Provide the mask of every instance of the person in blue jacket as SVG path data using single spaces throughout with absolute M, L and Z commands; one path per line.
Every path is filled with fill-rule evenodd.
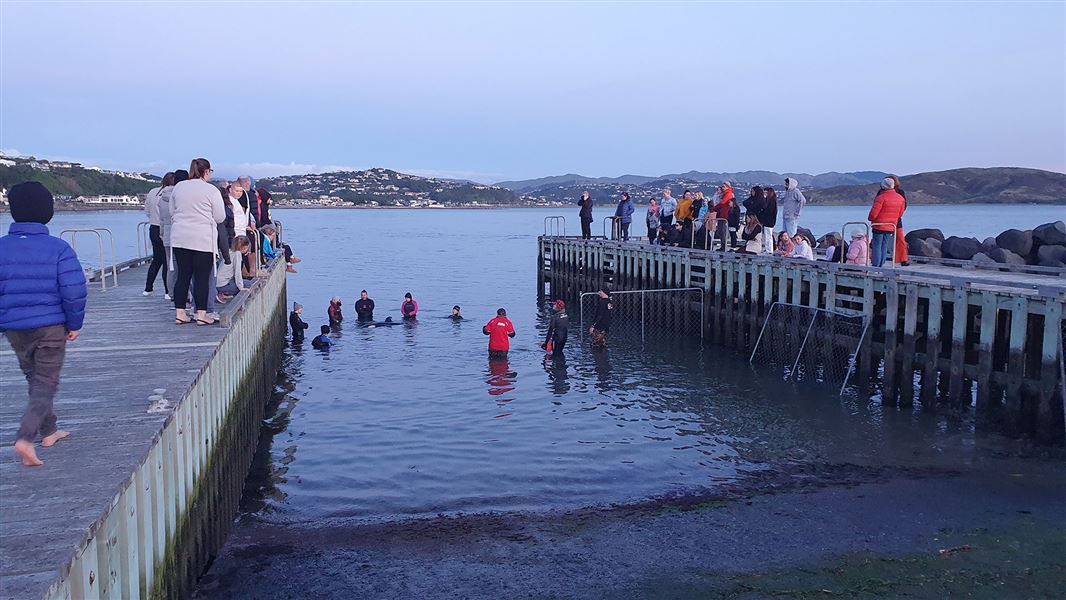
M 635 210 L 628 192 L 622 192 L 621 199 L 616 209 L 615 216 L 620 222 L 620 234 L 623 241 L 628 241 L 629 234 L 629 230 L 632 220 L 632 216 Z
M 66 343 L 77 340 L 84 321 L 87 293 L 86 281 L 77 255 L 65 241 L 50 235 L 46 225 L 53 216 L 53 196 L 43 185 L 36 181 L 14 185 L 8 194 L 12 223 L 6 236 L 0 237 L 0 330 L 9 341 L 29 385 L 28 403 L 17 433 L 15 452 L 25 466 L 40 466 L 44 464 L 37 456 L 34 444 L 37 434 L 42 436 L 42 446 L 46 448 L 69 436 L 69 432 L 58 430 L 53 404 L 65 355 Z

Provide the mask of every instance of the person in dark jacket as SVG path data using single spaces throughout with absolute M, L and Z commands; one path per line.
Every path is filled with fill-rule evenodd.
M 294 303 L 294 308 L 289 317 L 289 322 L 292 335 L 292 342 L 299 343 L 303 342 L 305 335 L 305 331 L 310 325 L 302 320 L 301 315 L 304 307 L 298 303 Z
M 58 430 L 53 405 L 65 356 L 66 343 L 77 340 L 84 321 L 87 296 L 86 281 L 77 255 L 64 240 L 50 236 L 46 224 L 52 219 L 54 208 L 52 194 L 39 182 L 27 182 L 14 185 L 7 196 L 13 221 L 6 236 L 0 238 L 0 330 L 9 341 L 29 385 L 28 404 L 20 423 L 14 449 L 24 466 L 40 466 L 44 464 L 37 456 L 34 444 L 37 434 L 42 436 L 42 446 L 46 448 L 69 436 L 69 432 Z
M 563 349 L 568 338 L 569 318 L 565 310 L 565 302 L 562 300 L 556 300 L 553 304 L 554 313 L 551 317 L 545 342 L 540 346 L 546 350 L 549 344 L 551 344 L 551 354 L 553 358 L 559 358 L 563 356 Z
M 614 307 L 609 292 L 601 289 L 598 293 L 598 297 L 595 315 L 593 324 L 589 331 L 593 350 L 606 348 L 608 333 L 613 320 Z
M 233 240 L 236 236 L 234 217 L 234 211 L 232 203 L 235 199 L 233 196 L 234 191 L 243 192 L 243 189 L 238 186 L 230 186 L 226 188 L 220 188 L 220 192 L 223 199 L 223 204 L 225 212 L 225 220 L 217 225 L 218 233 L 218 244 L 219 254 L 223 257 L 225 264 L 230 264 L 230 250 Z
M 628 241 L 629 235 L 629 231 L 632 220 L 632 216 L 635 210 L 628 192 L 622 192 L 620 201 L 616 208 L 615 217 L 619 222 L 620 226 L 620 233 L 622 241 Z
M 374 301 L 368 297 L 368 293 L 365 289 L 360 292 L 360 299 L 356 301 L 355 308 L 357 316 L 357 320 L 364 322 L 369 322 L 374 320 L 373 313 L 375 305 Z
M 777 221 L 778 205 L 776 193 L 772 186 L 763 189 L 764 195 L 764 210 L 759 216 L 760 223 L 763 225 L 764 238 L 763 249 L 764 254 L 774 254 L 774 230 Z
M 591 239 L 591 224 L 593 220 L 593 203 L 588 191 L 583 192 L 578 204 L 580 208 L 579 215 L 583 239 Z

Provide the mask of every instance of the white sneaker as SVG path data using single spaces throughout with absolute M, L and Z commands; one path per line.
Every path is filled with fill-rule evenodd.
M 142 291 L 142 296 L 143 296 L 147 297 L 152 295 L 154 293 L 152 292 L 146 291 Z
M 164 300 L 168 301 L 172 301 L 173 299 L 169 294 L 165 294 L 164 296 Z
M 214 320 L 219 320 L 220 318 L 220 314 L 216 312 L 208 312 L 210 313 L 206 313 L 206 315 L 209 319 Z

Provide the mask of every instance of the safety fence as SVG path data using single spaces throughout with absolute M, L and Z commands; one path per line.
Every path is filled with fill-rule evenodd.
M 603 311 L 610 311 L 610 331 L 635 339 L 638 334 L 643 344 L 653 337 L 658 336 L 703 338 L 704 290 L 700 288 L 691 288 L 620 291 L 613 292 L 602 302 L 597 292 L 587 292 L 580 295 L 580 330 L 582 336 L 587 335 L 592 327 L 601 320 Z

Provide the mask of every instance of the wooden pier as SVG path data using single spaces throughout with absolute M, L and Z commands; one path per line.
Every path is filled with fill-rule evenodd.
M 1066 269 L 983 267 L 949 261 L 932 261 L 907 267 L 881 268 L 650 245 L 646 242 L 547 236 L 538 238 L 539 292 L 570 299 L 605 286 L 615 290 L 698 287 L 704 289 L 704 340 L 750 352 L 771 306 L 776 302 L 865 316 L 870 330 L 864 340 L 851 340 L 859 350 L 855 359 L 860 383 L 876 380 L 885 404 L 907 406 L 917 400 L 929 408 L 965 407 L 974 403 L 979 415 L 995 414 L 997 428 L 1015 435 L 1030 435 L 1051 443 L 1063 443 L 1063 390 L 1062 367 Z M 676 309 L 683 312 L 700 311 L 699 305 L 688 303 Z M 822 340 L 832 345 L 842 340 Z
M 0 599 L 64 598 L 78 600 L 101 598 L 187 597 L 198 577 L 222 543 L 236 510 L 279 363 L 285 332 L 285 265 L 283 259 L 263 270 L 251 288 L 223 307 L 223 327 L 174 326 L 172 305 L 160 296 L 142 297 L 145 268 L 131 268 L 118 274 L 119 286 L 104 290 L 90 284 L 86 323 L 79 340 L 69 345 L 55 409 L 61 428 L 71 431 L 71 437 L 52 448 L 38 450 L 45 466 L 26 469 L 15 459 L 12 447 L 26 399 L 26 384 L 7 342 L 0 343 L 0 558 Z

